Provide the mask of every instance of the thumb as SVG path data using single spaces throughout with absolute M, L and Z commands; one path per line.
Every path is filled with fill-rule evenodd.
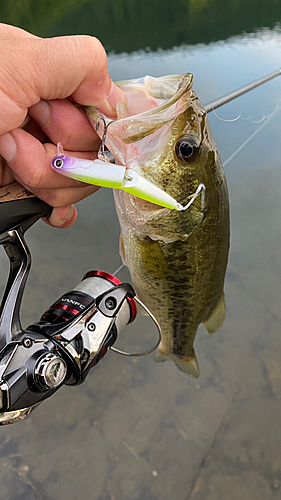
M 115 108 L 118 101 L 125 100 L 124 94 L 112 81 L 107 69 L 107 59 L 105 51 L 98 39 L 88 36 L 70 36 L 46 39 L 34 37 L 18 37 L 4 34 L 0 39 L 1 60 L 0 65 L 0 93 L 1 115 L 0 134 L 19 126 L 25 117 L 28 108 L 43 99 L 48 100 L 72 96 L 77 103 L 84 105 L 91 105 L 97 107 L 103 112 L 111 116 L 115 115 Z

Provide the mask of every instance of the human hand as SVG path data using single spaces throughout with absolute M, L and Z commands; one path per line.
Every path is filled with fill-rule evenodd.
M 81 200 L 98 189 L 94 186 L 88 186 L 58 174 L 49 165 L 56 151 L 56 143 L 60 141 L 63 145 L 66 154 L 95 160 L 100 141 L 84 113 L 74 103 L 95 106 L 108 115 L 114 117 L 117 101 L 125 101 L 124 93 L 112 82 L 108 72 L 106 54 L 100 42 L 95 38 L 88 36 L 71 36 L 46 39 L 42 39 L 16 27 L 0 24 L 0 156 L 0 185 L 4 186 L 16 180 L 34 194 L 55 208 L 47 221 L 50 225 L 67 228 L 73 224 L 77 216 L 76 208 L 72 204 Z

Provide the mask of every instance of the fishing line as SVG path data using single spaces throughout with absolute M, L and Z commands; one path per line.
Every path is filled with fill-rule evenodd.
M 222 121 L 227 122 L 234 122 L 240 119 L 241 118 L 241 114 L 239 114 L 236 118 L 232 119 L 225 119 L 221 117 L 217 114 L 215 110 L 213 110 L 213 112 L 216 117 L 217 118 Z
M 256 121 L 257 120 L 251 120 L 252 123 L 257 124 L 258 124 L 264 121 L 267 117 L 264 115 L 261 119 Z
M 246 139 L 238 149 L 231 155 L 229 157 L 223 164 L 224 167 L 243 149 L 265 126 L 270 122 L 277 113 L 279 109 L 279 105 L 278 108 L 270 115 L 268 117 L 256 131 L 250 135 L 248 139 Z
M 257 124 L 262 122 L 264 120 L 274 116 L 280 108 L 280 103 L 281 103 L 280 99 L 279 99 L 275 108 L 272 113 L 271 113 L 268 115 L 264 115 L 262 119 L 260 120 L 251 120 L 252 123 L 257 123 Z
M 248 117 L 243 117 L 241 113 L 235 118 L 231 119 L 226 119 L 221 117 L 217 114 L 215 110 L 213 110 L 214 115 L 220 120 L 224 122 L 234 122 L 240 119 L 246 121 L 250 120 L 252 123 L 257 124 L 261 123 L 268 118 L 275 115 L 275 114 L 278 110 L 280 107 L 280 100 L 278 100 L 277 104 L 273 112 L 267 115 L 263 115 L 263 116 L 261 119 L 257 120 L 252 119 L 252 115 L 251 115 Z
M 178 204 L 179 206 L 178 210 L 180 211 L 184 211 L 188 209 L 193 203 L 198 195 L 201 193 L 201 209 L 203 212 L 204 208 L 205 194 L 206 188 L 204 184 L 202 183 L 200 183 L 195 193 L 190 200 L 186 206 L 181 206 L 183 205 Z
M 148 349 L 147 351 L 136 353 L 131 353 L 124 351 L 118 349 L 112 346 L 109 347 L 109 349 L 115 352 L 124 356 L 133 357 L 141 357 L 149 354 L 155 350 L 159 345 L 161 341 L 162 337 L 162 333 L 161 328 L 158 322 L 155 317 L 151 312 L 140 299 L 136 296 L 135 295 L 134 299 L 145 311 L 148 314 L 155 324 L 157 328 L 158 333 L 158 337 L 157 341 L 152 348 Z
M 117 268 L 117 269 L 112 275 L 112 276 L 116 276 L 116 273 L 117 275 L 119 271 L 124 267 L 126 266 L 123 264 L 121 265 Z

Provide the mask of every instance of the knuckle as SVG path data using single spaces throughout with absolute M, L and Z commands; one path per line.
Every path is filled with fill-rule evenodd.
M 95 54 L 94 56 L 95 58 L 95 62 L 98 63 L 99 71 L 104 74 L 107 72 L 107 56 L 104 48 L 101 43 L 98 39 L 94 39 L 96 40 Z
M 107 57 L 106 52 L 102 44 L 98 38 L 89 36 L 83 36 L 82 37 L 87 57 L 85 60 L 91 69 L 96 75 L 97 72 L 101 75 L 107 72 Z

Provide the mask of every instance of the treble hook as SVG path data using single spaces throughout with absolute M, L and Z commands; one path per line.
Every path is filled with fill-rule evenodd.
M 106 122 L 104 118 L 103 117 L 99 117 L 96 124 L 96 131 L 98 131 L 100 125 L 100 121 L 102 121 L 104 126 L 103 135 L 102 134 L 101 144 L 98 153 L 98 158 L 103 161 L 106 161 L 105 148 L 105 144 L 106 136 L 109 125 L 115 121 L 116 120 L 112 120 L 106 124 Z

